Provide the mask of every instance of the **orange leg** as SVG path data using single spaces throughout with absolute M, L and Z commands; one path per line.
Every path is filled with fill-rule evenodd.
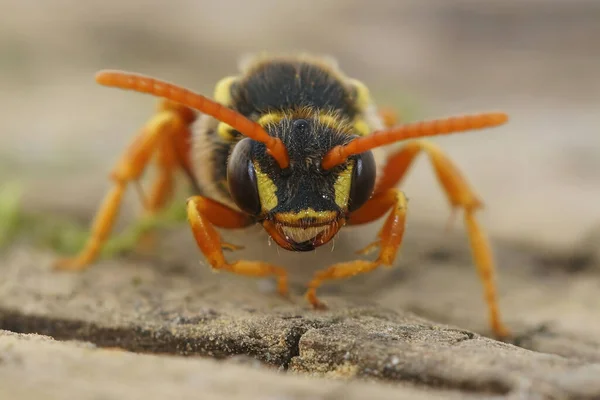
M 194 196 L 189 199 L 187 205 L 188 218 L 193 234 L 200 249 L 209 262 L 212 268 L 216 270 L 223 270 L 242 275 L 259 277 L 272 276 L 277 277 L 279 294 L 286 296 L 288 292 L 288 280 L 287 273 L 283 268 L 263 262 L 241 260 L 230 263 L 224 258 L 223 248 L 238 248 L 236 246 L 221 242 L 220 236 L 214 226 L 231 229 L 246 227 L 254 222 L 251 218 L 244 214 L 212 200 L 201 196 Z
M 177 104 L 166 101 L 162 101 L 159 105 L 158 111 L 166 111 L 174 113 L 182 120 L 175 122 L 171 133 L 165 133 L 164 137 L 165 141 L 156 149 L 155 162 L 158 168 L 158 175 L 155 180 L 146 207 L 148 213 L 154 214 L 164 208 L 171 199 L 173 194 L 174 186 L 174 175 L 177 169 L 181 167 L 189 176 L 192 170 L 190 154 L 191 138 L 192 134 L 189 127 L 195 120 L 196 116 L 193 111 Z
M 391 266 L 395 258 L 402 241 L 405 225 L 405 217 L 407 205 L 407 201 L 403 193 L 396 189 L 391 189 L 373 197 L 358 210 L 350 215 L 349 222 L 357 224 L 369 222 L 379 218 L 389 210 L 392 210 L 379 233 L 377 242 L 368 246 L 360 253 L 365 253 L 377 247 L 381 248 L 379 254 L 375 261 L 360 260 L 335 264 L 324 270 L 317 272 L 308 285 L 309 289 L 306 293 L 307 300 L 316 308 L 325 308 L 324 304 L 319 301 L 316 295 L 316 290 L 324 281 L 347 278 L 355 275 L 372 271 L 381 265 Z
M 505 337 L 509 334 L 507 329 L 501 321 L 494 277 L 494 264 L 490 246 L 475 217 L 475 212 L 482 207 L 482 202 L 476 195 L 458 169 L 447 157 L 437 145 L 426 141 L 415 141 L 408 144 L 390 157 L 384 169 L 382 177 L 374 193 L 384 193 L 391 188 L 397 186 L 405 175 L 416 156 L 423 150 L 427 153 L 431 161 L 438 179 L 446 194 L 453 209 L 462 208 L 465 213 L 464 217 L 467 228 L 474 261 L 484 288 L 485 297 L 488 307 L 491 326 L 494 333 L 499 337 Z
M 158 175 L 155 179 L 149 196 L 147 200 L 146 211 L 149 214 L 155 214 L 165 207 L 172 197 L 174 188 L 174 174 L 177 166 L 176 161 L 171 147 L 160 147 L 156 155 L 156 163 L 158 167 Z
M 386 128 L 390 128 L 398 125 L 400 121 L 400 117 L 394 109 L 387 107 L 383 107 L 378 110 L 379 116 L 383 123 Z
M 145 207 L 145 216 L 154 216 L 166 206 L 173 196 L 175 180 L 174 174 L 177 166 L 177 159 L 172 146 L 159 146 L 156 152 L 155 163 L 158 168 L 158 175 L 154 180 L 149 197 L 146 198 L 142 190 L 141 186 L 137 187 Z M 156 238 L 153 231 L 145 231 L 139 239 L 139 249 L 151 249 L 154 247 Z
M 145 207 L 145 216 L 152 216 L 157 214 L 167 206 L 173 196 L 175 187 L 175 173 L 179 164 L 175 146 L 172 145 L 168 146 L 159 146 L 154 157 L 154 161 L 157 167 L 157 175 L 154 179 L 149 196 L 146 198 L 140 185 L 137 187 Z M 145 231 L 139 239 L 139 249 L 153 249 L 156 238 L 153 231 Z M 177 140 L 181 138 L 189 139 L 190 133 L 173 135 L 168 138 L 172 140 Z
M 159 164 L 160 174 L 151 196 L 145 205 L 147 210 L 151 212 L 159 209 L 165 204 L 170 195 L 172 186 L 172 176 L 176 159 L 182 168 L 189 168 L 189 162 L 188 157 L 183 146 L 189 136 L 189 126 L 193 121 L 195 116 L 191 110 L 171 102 L 162 101 L 156 113 L 136 137 L 117 164 L 109 177 L 116 183 L 106 196 L 93 222 L 90 237 L 83 250 L 75 258 L 60 259 L 55 265 L 55 269 L 68 270 L 82 270 L 89 266 L 98 256 L 112 229 L 128 184 L 139 180 L 152 156 L 156 154 Z

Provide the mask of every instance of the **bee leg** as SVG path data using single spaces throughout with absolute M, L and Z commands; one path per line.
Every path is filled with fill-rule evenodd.
M 325 308 L 324 304 L 319 301 L 316 295 L 316 290 L 324 281 L 329 280 L 347 278 L 355 275 L 372 271 L 381 265 L 391 266 L 403 239 L 407 201 L 403 193 L 396 189 L 390 189 L 373 197 L 358 210 L 350 215 L 349 221 L 356 220 L 358 224 L 368 222 L 379 218 L 392 209 L 378 235 L 379 239 L 376 243 L 380 250 L 378 257 L 375 261 L 360 260 L 335 264 L 324 270 L 317 272 L 309 283 L 305 298 L 316 308 Z M 369 245 L 370 250 L 375 246 Z
M 154 179 L 149 196 L 146 199 L 140 185 L 138 190 L 144 204 L 145 211 L 144 216 L 149 217 L 156 215 L 166 207 L 173 198 L 175 186 L 175 174 L 179 168 L 182 168 L 193 181 L 192 183 L 196 184 L 195 179 L 192 175 L 192 169 L 190 155 L 190 147 L 192 134 L 189 125 L 194 121 L 195 115 L 192 111 L 180 105 L 163 100 L 158 107 L 180 113 L 185 123 L 181 125 L 179 129 L 175 130 L 164 139 L 169 140 L 170 144 L 157 147 L 154 162 L 157 168 L 157 175 Z M 145 230 L 139 239 L 138 238 L 140 247 L 147 249 L 154 247 L 155 236 L 153 230 Z
M 189 223 L 198 246 L 214 270 L 222 270 L 242 275 L 258 277 L 272 276 L 277 277 L 278 290 L 281 295 L 286 296 L 288 292 L 288 280 L 287 273 L 283 268 L 263 262 L 240 260 L 229 263 L 224 257 L 223 248 L 233 246 L 222 242 L 220 236 L 215 227 L 230 229 L 241 228 L 251 225 L 254 221 L 251 217 L 215 201 L 202 196 L 192 196 L 187 203 L 187 213 Z
M 383 107 L 378 110 L 379 116 L 381 119 L 385 128 L 391 128 L 398 125 L 400 121 L 400 117 L 394 109 L 387 107 Z
M 153 154 L 159 153 L 163 162 L 176 154 L 181 154 L 182 147 L 185 142 L 183 137 L 189 133 L 188 125 L 194 120 L 190 110 L 169 102 L 164 101 L 160 103 L 158 111 L 135 138 L 116 165 L 109 177 L 115 182 L 113 188 L 109 191 L 96 215 L 91 228 L 91 234 L 85 246 L 79 254 L 72 258 L 60 259 L 55 264 L 53 268 L 63 270 L 82 270 L 86 268 L 96 259 L 109 236 L 115 221 L 128 184 L 139 180 Z M 152 196 L 146 205 L 147 209 L 156 209 L 163 204 L 172 185 L 171 176 L 174 166 L 169 160 L 169 164 L 162 164 L 163 169 Z M 178 157 L 183 168 L 190 161 Z
M 146 211 L 149 214 L 155 214 L 164 208 L 172 198 L 174 187 L 174 174 L 178 168 L 183 169 L 188 175 L 192 174 L 192 168 L 190 154 L 192 133 L 189 126 L 195 121 L 196 116 L 195 112 L 178 104 L 163 100 L 159 105 L 159 111 L 166 111 L 176 113 L 181 118 L 181 123 L 172 125 L 170 134 L 165 134 L 164 140 L 169 143 L 157 147 L 156 151 L 155 162 L 158 168 L 158 176 L 155 178 L 150 195 L 147 200 Z
M 432 163 L 436 175 L 448 198 L 453 209 L 463 208 L 473 259 L 483 285 L 485 297 L 487 303 L 491 327 L 495 335 L 500 338 L 508 336 L 510 332 L 501 321 L 494 277 L 495 268 L 491 248 L 488 241 L 476 219 L 475 212 L 483 206 L 482 202 L 476 195 L 458 169 L 436 144 L 426 141 L 415 141 L 408 144 L 389 157 L 387 165 L 383 168 L 383 175 L 376 188 L 374 193 L 382 193 L 399 184 L 405 175 L 415 157 L 423 150 L 427 153 Z

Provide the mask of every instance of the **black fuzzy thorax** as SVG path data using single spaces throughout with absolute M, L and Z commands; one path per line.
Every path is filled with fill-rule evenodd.
M 275 60 L 262 63 L 253 68 L 247 75 L 238 82 L 232 85 L 231 92 L 234 107 L 244 115 L 250 117 L 257 117 L 267 112 L 280 111 L 302 108 L 311 108 L 329 112 L 336 112 L 353 119 L 358 111 L 355 102 L 356 94 L 355 90 L 344 82 L 339 76 L 330 69 L 318 64 L 299 60 Z

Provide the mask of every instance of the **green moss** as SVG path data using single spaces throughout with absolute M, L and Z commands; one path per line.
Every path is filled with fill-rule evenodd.
M 25 212 L 22 207 L 22 200 L 23 188 L 17 184 L 5 184 L 0 187 L 0 248 L 5 247 L 17 239 L 26 241 L 38 246 L 50 249 L 61 255 L 74 255 L 83 248 L 90 235 L 89 225 L 79 223 L 72 218 L 44 213 L 37 213 Z M 104 247 L 102 253 L 102 257 L 109 257 L 132 250 L 136 247 L 143 235 L 152 230 L 158 230 L 176 226 L 186 221 L 185 203 L 180 201 L 174 201 L 171 206 L 155 216 L 140 218 L 126 228 L 123 232 L 111 236 Z
M 23 188 L 18 183 L 5 183 L 0 186 L 0 248 L 5 247 L 16 234 L 22 221 L 23 217 L 20 206 L 23 192 Z
M 74 221 L 67 218 L 53 215 L 43 214 L 26 214 L 20 227 L 18 237 L 42 247 L 51 249 L 61 254 L 74 254 L 83 247 L 89 234 L 87 227 L 82 226 Z
M 123 232 L 109 240 L 103 250 L 103 255 L 108 257 L 134 249 L 144 235 L 151 231 L 173 227 L 185 222 L 187 218 L 184 205 L 179 201 L 174 201 L 171 206 L 166 209 L 162 212 L 154 216 L 143 217 L 139 219 Z

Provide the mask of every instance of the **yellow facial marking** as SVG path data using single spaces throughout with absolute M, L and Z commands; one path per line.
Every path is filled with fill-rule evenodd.
M 254 166 L 256 174 L 258 191 L 261 204 L 263 211 L 269 211 L 276 207 L 278 203 L 278 200 L 276 194 L 277 187 L 269 176 L 261 170 L 257 162 L 254 162 Z
M 232 84 L 238 79 L 234 76 L 229 76 L 231 77 L 226 77 L 222 79 L 216 84 L 214 92 L 214 100 L 219 103 L 226 106 L 230 106 L 232 102 L 231 89 Z
M 283 119 L 283 115 L 279 113 L 273 113 L 275 112 L 271 113 L 268 113 L 263 115 L 258 119 L 257 123 L 263 127 L 265 127 L 268 125 L 272 124 L 276 124 L 282 120 Z
M 335 201 L 338 206 L 343 209 L 347 209 L 352 179 L 354 163 L 350 162 L 344 171 L 343 170 L 337 178 L 334 185 Z
M 354 122 L 353 126 L 356 133 L 361 136 L 366 136 L 370 134 L 371 133 L 371 129 L 364 119 L 360 118 L 357 118 Z
M 325 223 L 329 222 L 333 220 L 337 217 L 337 213 L 334 211 L 316 211 L 312 208 L 308 208 L 298 212 L 294 212 L 280 213 L 276 214 L 277 221 L 285 224 L 294 225 L 299 223 L 302 219 L 309 218 L 314 219 L 316 223 Z
M 349 80 L 356 90 L 356 97 L 355 102 L 360 111 L 364 111 L 369 105 L 371 101 L 371 98 L 369 90 L 362 82 L 354 79 Z

